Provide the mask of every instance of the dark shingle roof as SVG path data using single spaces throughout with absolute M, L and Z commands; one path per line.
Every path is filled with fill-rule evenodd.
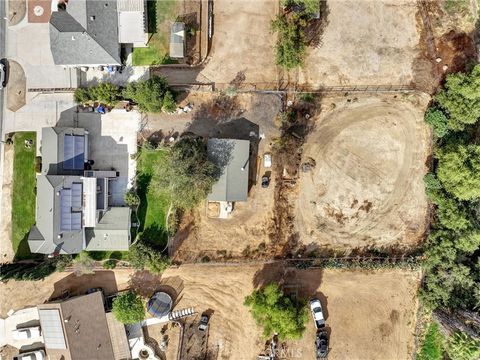
M 94 65 L 98 64 L 109 65 L 120 64 L 120 46 L 118 40 L 118 28 L 117 5 L 115 0 L 92 1 L 82 0 L 73 0 L 68 3 L 66 10 L 60 10 L 52 13 L 50 20 L 50 45 L 55 64 L 62 65 Z

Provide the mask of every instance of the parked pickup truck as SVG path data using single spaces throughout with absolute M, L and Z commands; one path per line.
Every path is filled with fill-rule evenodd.
M 320 329 L 325 327 L 325 321 L 320 300 L 315 298 L 315 299 L 310 300 L 310 309 L 312 314 L 316 329 Z
M 328 335 L 326 330 L 322 329 L 317 332 L 316 337 L 315 345 L 316 357 L 318 359 L 322 359 L 327 357 L 328 353 Z

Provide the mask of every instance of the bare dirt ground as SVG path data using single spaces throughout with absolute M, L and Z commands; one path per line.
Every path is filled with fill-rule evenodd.
M 298 270 L 291 268 L 284 270 L 280 265 L 264 266 L 254 265 L 246 266 L 184 265 L 178 268 L 167 269 L 160 277 L 144 272 L 134 273 L 128 270 L 101 271 L 96 274 L 78 277 L 67 273 L 57 273 L 40 282 L 16 282 L 0 283 L 1 302 L 0 311 L 3 317 L 10 308 L 17 309 L 42 303 L 66 286 L 74 294 L 81 294 L 90 287 L 102 286 L 109 293 L 129 287 L 137 288 L 145 297 L 157 290 L 167 291 L 173 296 L 176 310 L 194 306 L 199 315 L 207 311 L 210 315 L 208 339 L 208 353 L 216 359 L 252 360 L 263 350 L 265 340 L 261 335 L 261 331 L 243 304 L 244 297 L 252 292 L 254 287 L 271 281 L 283 275 L 285 291 L 308 299 L 313 296 L 320 297 L 324 308 L 330 336 L 330 359 L 405 359 L 411 357 L 413 346 L 413 337 L 417 304 L 416 294 L 419 284 L 419 273 L 400 270 L 369 271 L 321 270 Z M 310 316 L 302 340 L 287 343 L 287 349 L 293 354 L 301 353 L 301 359 L 314 359 L 314 327 Z M 167 352 L 172 359 L 178 346 L 178 330 L 169 328 L 165 333 L 169 337 Z M 190 319 L 196 324 L 198 316 Z
M 6 317 L 7 312 L 11 309 L 16 310 L 44 303 L 48 300 L 58 297 L 66 290 L 73 296 L 84 294 L 89 288 L 102 287 L 107 295 L 128 288 L 130 277 L 134 270 L 126 269 L 127 270 L 103 271 L 98 271 L 90 275 L 76 276 L 75 274 L 66 272 L 60 273 L 55 273 L 41 281 L 9 281 L 5 283 L 0 283 L 0 317 Z
M 344 250 L 369 247 L 386 248 L 396 247 L 403 248 L 414 245 L 424 235 L 428 207 L 422 178 L 427 171 L 427 158 L 430 153 L 430 133 L 423 120 L 423 115 L 429 99 L 425 96 L 407 95 L 390 95 L 381 97 L 329 98 L 323 99 L 321 115 L 315 121 L 314 130 L 308 135 L 303 154 L 303 159 L 313 158 L 317 165 L 312 171 L 300 174 L 298 198 L 296 202 L 296 226 L 301 242 L 308 247 L 325 247 Z
M 343 0 L 327 1 L 324 17 L 327 24 L 321 40 L 321 44 L 316 48 L 310 49 L 300 76 L 300 82 L 316 85 L 346 85 L 409 84 L 412 79 L 412 63 L 416 54 L 416 47 L 419 41 L 419 34 L 417 30 L 415 17 L 417 0 L 365 0 L 361 1 Z
M 149 116 L 141 136 L 157 141 L 163 141 L 171 136 L 177 136 L 184 132 L 191 132 L 206 137 L 245 139 L 251 140 L 250 177 L 250 186 L 248 202 L 243 203 L 239 202 L 235 203 L 234 211 L 229 219 L 208 218 L 206 204 L 202 204 L 194 213 L 185 216 L 171 248 L 175 260 L 193 260 L 207 255 L 210 259 L 217 258 L 236 257 L 248 255 L 253 257 L 256 249 L 262 249 L 268 241 L 269 231 L 273 215 L 274 176 L 268 188 L 261 188 L 260 181 L 262 176 L 272 170 L 263 168 L 263 154 L 271 149 L 274 139 L 279 136 L 278 127 L 275 123 L 276 116 L 281 108 L 281 100 L 277 95 L 255 94 L 242 94 L 232 97 L 195 93 L 183 100 L 182 105 L 189 102 L 194 104 L 194 109 L 191 113 L 179 115 L 167 115 Z M 260 135 L 265 138 L 259 140 Z
M 214 18 L 213 41 L 211 51 L 207 60 L 205 69 L 202 71 L 202 75 L 219 84 L 228 84 L 240 73 L 244 74 L 246 82 L 251 83 L 271 82 L 277 79 L 274 51 L 275 37 L 270 34 L 270 23 L 278 11 L 278 2 L 269 0 L 217 0 L 213 6 Z

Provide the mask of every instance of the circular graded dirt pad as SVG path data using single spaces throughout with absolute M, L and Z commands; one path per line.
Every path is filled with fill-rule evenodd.
M 425 161 L 429 153 L 429 133 L 423 121 L 424 104 L 423 100 L 413 97 L 408 100 L 361 99 L 347 104 L 345 98 L 337 102 L 334 110 L 324 111 L 317 120 L 304 148 L 303 159 L 313 158 L 317 164 L 311 171 L 300 175 L 300 191 L 296 206 L 296 223 L 302 243 L 306 245 L 327 245 L 334 248 L 350 248 L 404 246 L 412 245 L 423 235 L 425 228 L 427 205 L 422 179 L 426 171 Z

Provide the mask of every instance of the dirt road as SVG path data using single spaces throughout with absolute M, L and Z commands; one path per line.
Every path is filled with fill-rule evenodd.
M 312 157 L 316 163 L 315 169 L 310 172 L 301 174 L 298 198 L 296 204 L 296 224 L 302 243 L 306 245 L 344 249 L 362 248 L 371 246 L 382 247 L 396 246 L 402 248 L 415 244 L 422 236 L 426 228 L 427 202 L 424 192 L 423 177 L 427 170 L 426 161 L 430 151 L 430 133 L 423 121 L 423 114 L 429 98 L 406 95 L 402 98 L 384 97 L 359 97 L 355 99 L 335 98 L 324 100 L 320 117 L 316 119 L 314 131 L 308 136 L 303 155 L 304 160 Z

